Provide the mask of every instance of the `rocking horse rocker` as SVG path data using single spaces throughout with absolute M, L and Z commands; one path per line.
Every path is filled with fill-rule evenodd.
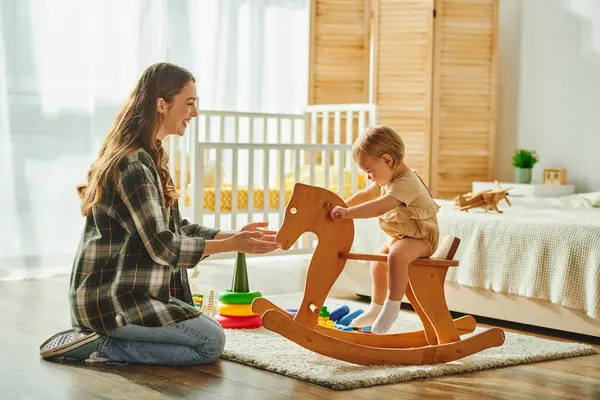
M 504 342 L 504 332 L 498 328 L 492 328 L 462 340 L 460 336 L 475 331 L 476 323 L 472 316 L 466 316 L 453 320 L 446 304 L 444 293 L 444 280 L 449 267 L 456 267 L 459 263 L 453 259 L 460 240 L 452 236 L 445 236 L 433 257 L 417 260 L 409 266 L 409 282 L 406 289 L 406 295 L 421 320 L 424 329 L 420 331 L 380 335 L 343 331 L 322 326 L 317 323 L 320 311 L 332 286 L 342 271 L 347 259 L 387 261 L 387 255 L 349 253 L 354 239 L 354 222 L 350 219 L 334 221 L 329 217 L 329 211 L 336 205 L 345 205 L 344 201 L 332 191 L 318 187 L 297 183 L 287 207 L 283 223 L 276 238 L 284 250 L 288 250 L 304 232 L 311 231 L 317 235 L 318 241 L 308 271 L 303 299 L 294 318 L 289 314 L 265 298 L 256 298 L 252 304 L 253 313 L 261 315 L 264 327 L 281 335 L 307 349 L 325 356 L 356 364 L 369 365 L 418 365 L 451 362 L 492 347 L 501 346 Z

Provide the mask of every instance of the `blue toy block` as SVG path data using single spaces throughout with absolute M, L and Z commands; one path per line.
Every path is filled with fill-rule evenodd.
M 349 326 L 351 322 L 359 316 L 364 313 L 364 309 L 359 309 L 347 315 L 342 318 L 338 322 L 340 325 Z
M 337 322 L 349 313 L 350 311 L 349 307 L 347 305 L 343 305 L 331 312 L 329 317 L 331 321 Z
M 358 331 L 358 328 L 346 326 L 345 325 L 335 324 L 335 327 L 340 330 L 345 331 Z

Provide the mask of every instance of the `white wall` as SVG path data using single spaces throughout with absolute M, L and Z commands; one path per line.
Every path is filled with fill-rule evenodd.
M 600 30 L 600 0 L 500 0 L 499 53 L 499 108 L 497 170 L 499 179 L 512 181 L 513 173 L 510 156 L 516 147 L 536 149 L 540 156 L 540 161 L 534 170 L 534 181 L 541 181 L 543 168 L 568 168 L 569 183 L 575 184 L 577 192 L 600 191 L 600 176 L 595 159 L 600 148 L 600 47 L 593 40 Z M 578 14 L 575 5 L 584 11 Z

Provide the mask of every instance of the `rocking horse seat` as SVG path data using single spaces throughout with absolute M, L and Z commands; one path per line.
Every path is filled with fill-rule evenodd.
M 412 263 L 411 266 L 428 266 L 451 267 L 455 267 L 459 265 L 459 260 L 450 260 L 435 258 L 420 258 Z M 388 254 L 364 253 L 339 253 L 339 256 L 344 259 L 357 260 L 376 261 L 387 262 Z
M 460 239 L 452 235 L 446 235 L 441 241 L 434 254 L 428 258 L 420 258 L 413 262 L 410 266 L 437 267 L 455 267 L 459 265 L 459 261 L 453 259 L 460 243 Z M 346 259 L 372 261 L 387 262 L 387 254 L 348 253 L 347 253 L 340 252 L 339 257 Z

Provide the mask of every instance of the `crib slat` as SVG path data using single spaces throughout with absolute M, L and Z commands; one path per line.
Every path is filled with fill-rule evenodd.
M 235 143 L 239 143 L 239 138 L 240 134 L 239 130 L 240 123 L 239 125 L 240 119 L 240 117 L 239 116 L 235 116 L 234 119 L 234 141 Z
M 283 143 L 282 140 L 281 123 L 281 119 L 279 118 L 276 119 L 277 122 L 276 127 L 277 139 L 277 143 Z
M 191 142 L 192 146 L 190 150 L 193 154 L 195 151 L 195 144 L 197 140 L 198 142 L 200 135 L 200 118 L 201 114 L 194 118 L 193 124 L 194 128 L 192 131 L 193 135 L 191 135 L 192 137 L 192 141 Z M 199 100 L 200 99 L 196 99 L 195 103 L 197 111 L 198 110 L 200 109 Z
M 354 163 L 351 163 L 352 177 L 352 193 L 356 193 L 358 190 L 358 169 L 356 163 L 352 162 Z
M 329 143 L 329 113 L 327 112 L 323 112 L 322 119 L 322 136 L 321 141 L 324 145 L 325 144 Z
M 329 189 L 330 175 L 330 161 L 329 159 L 330 153 L 326 150 L 323 151 L 324 169 L 324 188 Z
M 309 150 L 311 159 L 310 164 L 310 185 L 315 185 L 315 174 L 316 156 L 317 152 L 313 150 Z
M 295 159 L 294 178 L 294 182 L 296 183 L 300 181 L 300 174 L 301 162 L 300 164 L 301 158 L 301 149 L 297 148 L 295 152 Z
M 268 132 L 268 120 L 265 116 L 263 119 L 263 143 L 269 143 Z
M 248 195 L 247 199 L 248 211 L 248 223 L 253 222 L 254 198 L 254 175 L 253 171 L 254 161 L 254 149 L 250 148 L 249 153 L 248 161 L 249 159 L 248 168 Z
M 204 141 L 206 142 L 210 142 L 210 115 L 205 115 L 205 126 Z
M 285 205 L 286 207 L 285 200 L 285 149 L 281 149 L 278 151 L 280 160 L 279 161 L 279 179 L 280 177 L 279 186 L 279 225 L 282 226 L 283 224 L 283 219 L 285 211 Z
M 219 119 L 219 140 L 220 142 L 224 142 L 225 140 L 225 118 L 224 116 L 220 116 Z
M 232 179 L 231 202 L 231 229 L 236 231 L 237 227 L 237 219 L 238 197 L 237 191 L 238 187 L 238 149 L 233 149 L 232 154 Z
M 334 144 L 341 144 L 341 112 L 339 111 L 335 111 L 334 116 Z M 334 165 L 338 165 L 340 162 L 340 153 L 336 152 L 334 152 Z
M 254 119 L 253 117 L 249 117 L 249 143 L 254 143 Z
M 217 149 L 216 152 L 215 169 L 216 167 L 215 180 L 215 224 L 215 229 L 221 229 L 221 220 L 220 216 L 221 210 L 221 187 L 222 179 L 221 175 L 222 161 L 222 149 Z
M 346 144 L 351 144 L 354 142 L 353 125 L 354 127 L 353 118 L 353 110 L 352 112 L 351 110 L 346 112 Z M 352 163 L 351 154 L 347 154 L 346 159 L 346 164 L 349 165 Z
M 188 137 L 186 134 L 183 138 L 179 138 L 180 158 L 180 166 L 179 192 L 179 200 L 180 208 L 185 206 L 185 200 L 187 188 L 187 160 L 188 154 L 186 146 Z
M 323 112 L 322 121 L 322 136 L 321 140 L 324 145 L 329 143 L 329 112 Z M 324 186 L 327 190 L 329 187 L 329 154 L 327 150 L 323 150 L 322 161 L 324 168 Z
M 194 222 L 203 226 L 204 196 L 204 164 L 205 148 L 199 147 L 197 141 L 194 144 L 196 154 L 192 159 L 192 170 L 201 172 L 192 174 L 192 184 L 194 188 L 194 197 L 192 205 L 194 212 Z
M 341 112 L 337 110 L 334 114 L 334 143 L 336 144 L 340 144 L 341 142 Z
M 191 189 L 189 193 L 190 205 L 187 209 L 188 213 L 193 222 L 196 222 L 195 218 L 195 208 L 197 201 L 194 177 L 196 169 L 196 164 L 195 160 L 196 156 L 196 145 L 198 130 L 198 118 L 196 118 L 194 122 L 193 127 L 190 132 L 188 146 L 190 157 L 190 184 L 189 188 Z
M 297 148 L 295 152 L 295 159 L 294 178 L 294 182 L 296 183 L 300 181 L 301 155 L 301 149 Z M 297 240 L 295 244 L 294 245 L 294 249 L 298 250 L 299 248 L 300 250 L 300 240 Z
M 270 205 L 270 201 L 269 200 L 270 196 L 269 179 L 269 149 L 264 149 L 263 152 L 264 159 L 263 170 L 263 203 L 264 221 L 268 223 L 268 213 Z
M 317 113 L 312 111 L 311 116 L 311 137 L 309 145 L 310 144 L 316 144 L 317 142 Z
M 374 104 L 369 110 L 368 112 L 369 114 L 369 123 L 371 126 L 376 125 L 377 121 L 377 116 L 375 106 L 374 108 Z
M 365 112 L 364 110 L 360 110 L 359 113 L 359 134 L 363 132 L 365 129 Z
M 343 200 L 344 198 L 345 180 L 344 169 L 344 165 L 345 151 L 343 150 L 339 150 L 339 156 L 337 157 L 338 173 L 338 194 Z

